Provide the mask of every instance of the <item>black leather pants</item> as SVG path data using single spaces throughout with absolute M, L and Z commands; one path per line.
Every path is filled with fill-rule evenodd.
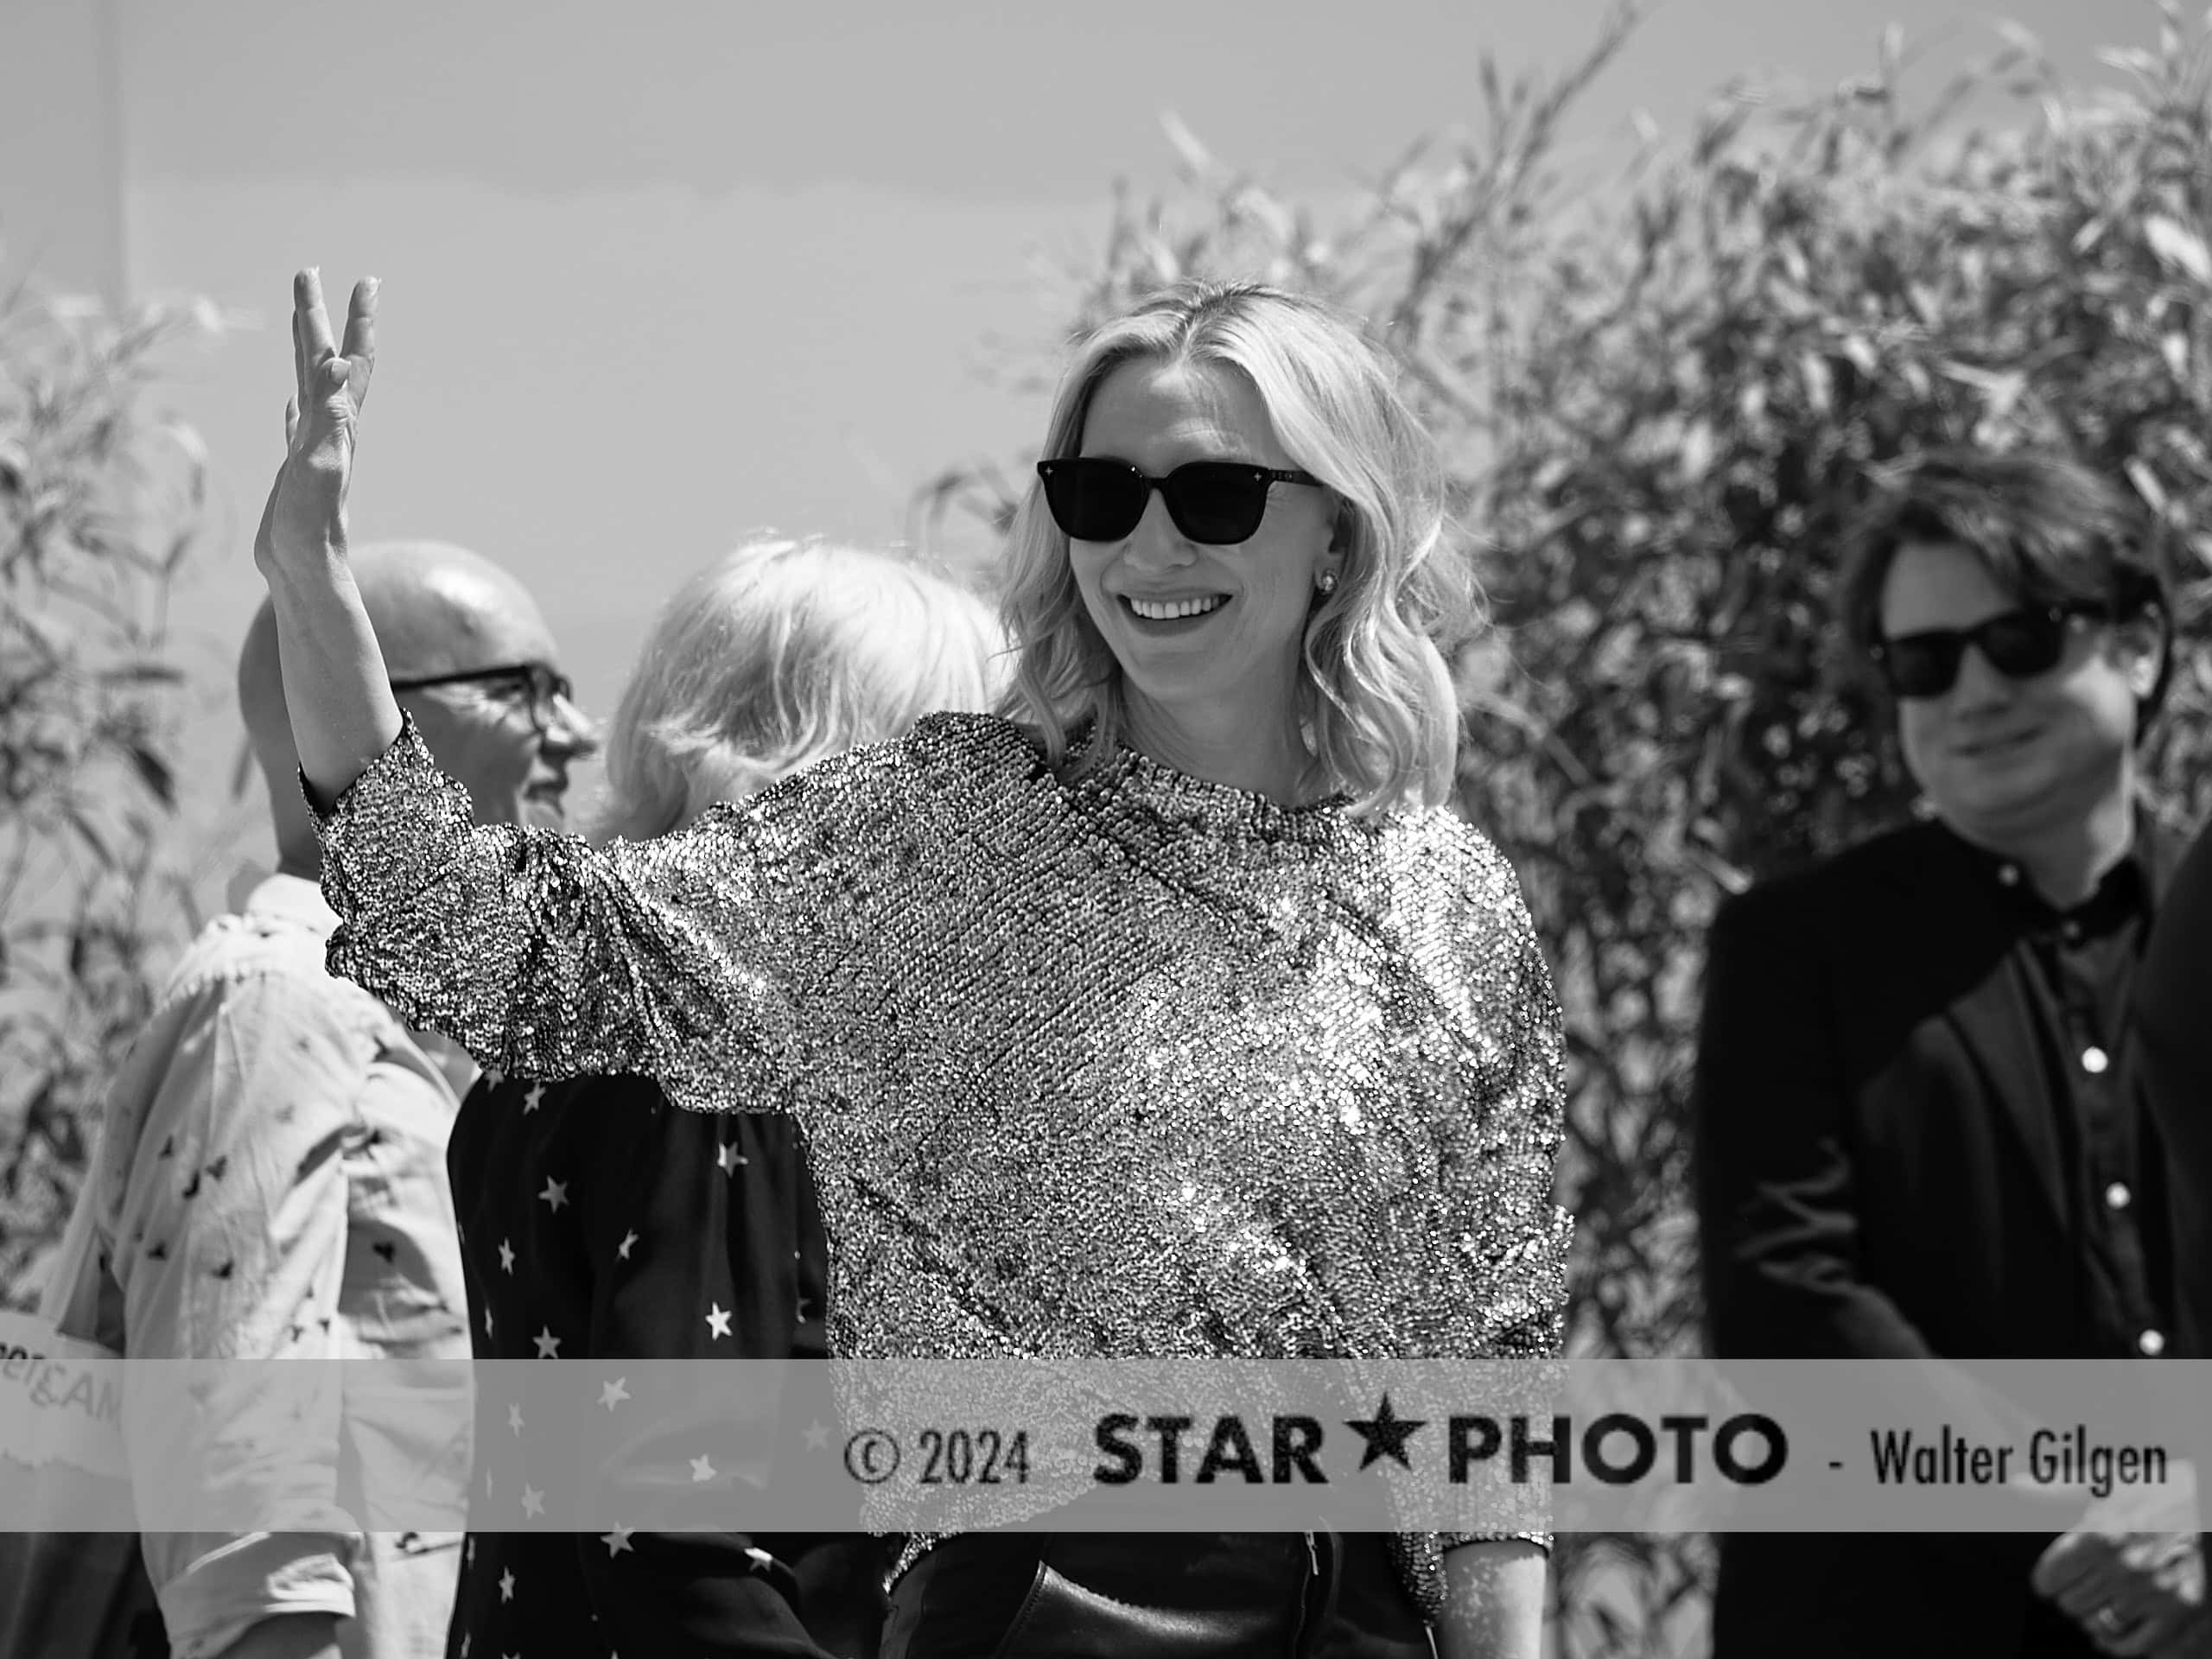
M 893 1587 L 880 1659 L 1432 1659 L 1429 1630 L 1400 1583 L 1381 1535 L 1325 1532 L 1306 1534 L 974 1534 L 947 1539 L 922 1557 Z

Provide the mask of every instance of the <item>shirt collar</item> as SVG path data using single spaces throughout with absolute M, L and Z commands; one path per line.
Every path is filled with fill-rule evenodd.
M 2020 861 L 1969 842 L 1944 824 L 1944 831 L 2009 897 L 2032 925 L 2064 930 L 2072 924 L 2065 937 L 2102 934 L 2129 917 L 2148 913 L 2156 887 L 2151 865 L 2155 832 L 2145 815 L 2139 813 L 2128 851 L 2106 873 L 2093 893 L 2078 905 L 2063 910 L 2053 905 L 2034 887 Z
M 337 927 L 340 919 L 324 899 L 318 883 L 301 877 L 279 873 L 266 877 L 253 888 L 242 908 L 246 914 L 267 918 L 302 927 L 326 939 Z

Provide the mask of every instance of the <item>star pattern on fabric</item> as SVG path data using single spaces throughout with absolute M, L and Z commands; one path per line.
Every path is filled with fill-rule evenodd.
M 482 1303 L 480 1359 L 605 1359 L 626 1370 L 558 1395 L 577 1405 L 596 1399 L 609 1420 L 654 1397 L 630 1378 L 626 1356 L 726 1357 L 798 1326 L 799 1343 L 820 1344 L 824 1297 L 816 1252 L 795 1249 L 784 1198 L 756 1196 L 754 1184 L 788 1180 L 787 1149 L 754 1129 L 702 1121 L 659 1104 L 684 1154 L 659 1160 L 648 1180 L 631 1175 L 631 1148 L 617 1160 L 605 1135 L 584 1133 L 588 1116 L 568 1110 L 570 1085 L 512 1078 L 497 1101 L 476 1115 L 473 1168 L 464 1127 L 461 1173 L 471 1296 Z M 556 1499 L 570 1501 L 563 1436 L 549 1427 L 554 1420 L 521 1402 L 519 1390 L 484 1402 L 482 1449 L 488 1531 L 468 1539 L 449 1656 L 468 1643 L 486 1658 L 569 1652 L 611 1656 L 607 1629 L 592 1613 L 573 1551 L 583 1543 L 585 1573 L 604 1571 L 618 1585 L 633 1568 L 611 1564 L 640 1553 L 634 1523 L 571 1540 L 551 1515 Z M 730 1479 L 696 1440 L 674 1455 L 690 1466 L 688 1484 L 723 1489 Z M 725 1573 L 781 1572 L 767 1552 L 747 1551 L 721 1567 Z M 834 1430 L 817 1422 L 808 1444 L 830 1446 Z M 727 1233 L 730 1248 L 697 1248 Z
M 536 1111 L 542 1103 L 545 1090 L 545 1084 L 541 1081 L 532 1083 L 525 1096 L 522 1110 L 526 1114 Z
M 810 1424 L 804 1432 L 804 1444 L 809 1450 L 826 1450 L 829 1436 L 828 1427 L 817 1420 Z

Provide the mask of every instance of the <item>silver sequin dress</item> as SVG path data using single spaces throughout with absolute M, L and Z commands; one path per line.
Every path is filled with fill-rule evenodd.
M 1562 1093 L 1560 1014 L 1513 872 L 1486 839 L 1442 810 L 1355 817 L 1337 802 L 1296 809 L 1184 775 L 1124 748 L 1083 772 L 1050 769 L 1018 727 L 991 716 L 938 715 L 899 741 L 850 752 L 664 839 L 595 850 L 573 836 L 473 823 L 467 792 L 436 770 L 410 724 L 321 823 L 325 891 L 341 918 L 329 966 L 510 1075 L 648 1074 L 679 1104 L 709 1110 L 789 1104 L 804 1120 L 832 1249 L 830 1350 L 842 1357 L 1484 1357 L 1556 1353 L 1562 1332 L 1568 1222 L 1552 1200 Z M 1413 1534 L 1398 1554 L 1410 1593 L 1433 1617 L 1441 1586 L 1440 1537 Z

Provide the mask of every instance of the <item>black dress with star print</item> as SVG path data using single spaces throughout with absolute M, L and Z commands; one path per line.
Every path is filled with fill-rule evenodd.
M 454 1124 L 448 1155 L 478 1358 L 821 1358 L 827 1245 L 795 1122 L 784 1114 L 707 1115 L 674 1109 L 648 1079 L 598 1077 L 545 1084 L 492 1075 L 471 1090 Z M 866 1535 L 627 1533 L 624 1537 L 519 1532 L 474 1534 L 468 1538 L 447 1649 L 448 1659 L 671 1659 L 780 1656 L 867 1659 L 880 1624 L 883 1552 Z M 531 1429 L 489 1400 L 480 1402 L 478 1462 L 486 1478 L 527 1481 Z

